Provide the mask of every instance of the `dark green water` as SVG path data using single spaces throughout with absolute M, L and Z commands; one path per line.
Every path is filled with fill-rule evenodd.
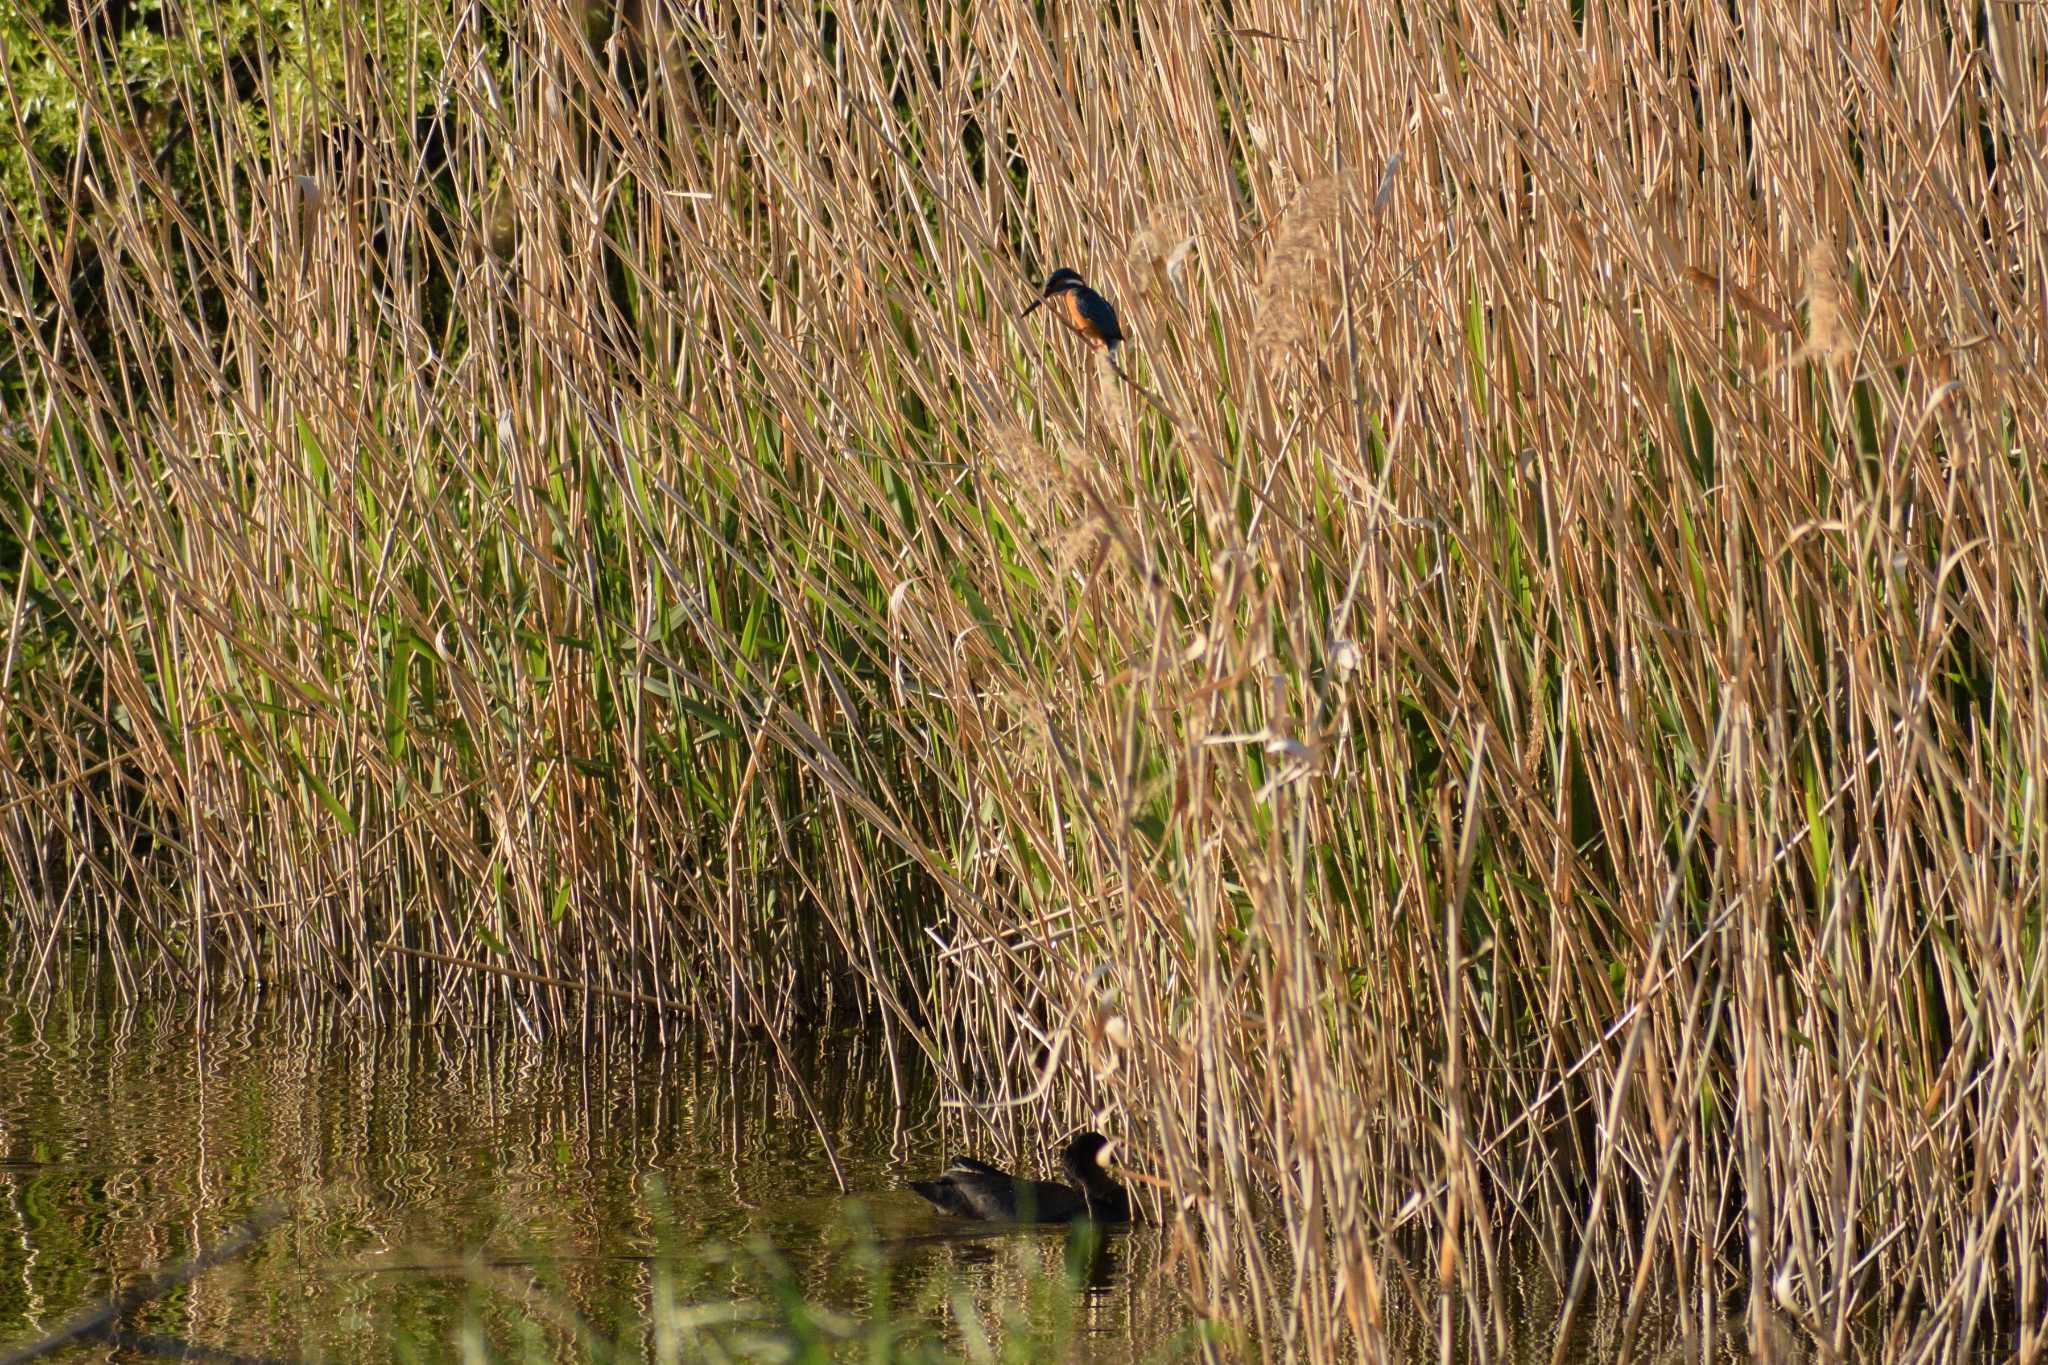
M 653 1298 L 715 1311 L 791 1288 L 840 1312 L 839 1327 L 888 1317 L 933 1324 L 948 1343 L 971 1349 L 979 1322 L 1000 1342 L 1006 1321 L 1065 1328 L 1074 1359 L 1137 1360 L 1171 1348 L 1189 1322 L 1182 1298 L 1159 1272 L 1160 1234 L 1142 1228 L 1111 1234 L 1074 1295 L 1056 1293 L 1069 1250 L 1063 1231 L 968 1235 L 930 1214 L 902 1182 L 937 1168 L 950 1146 L 929 1088 L 899 1080 L 871 1040 L 846 1032 L 792 1043 L 792 1058 L 819 1115 L 814 1124 L 772 1051 L 752 1044 L 722 1053 L 704 1040 L 598 1033 L 585 1040 L 535 1042 L 509 1028 L 469 1031 L 446 1025 L 375 1031 L 279 1009 L 112 1008 L 103 998 L 66 997 L 35 1010 L 0 997 L 0 1354 L 223 1234 L 265 1202 L 289 1201 L 290 1218 L 249 1253 L 136 1315 L 127 1328 L 239 1353 L 326 1360 L 449 1359 L 480 1341 L 494 1358 L 567 1359 L 616 1343 L 639 1355 Z M 122 1360 L 103 1343 L 59 1358 Z M 828 1141 L 845 1177 L 842 1193 L 825 1154 Z

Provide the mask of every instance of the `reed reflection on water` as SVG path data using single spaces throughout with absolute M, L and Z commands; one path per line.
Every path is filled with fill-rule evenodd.
M 1119 1361 L 1192 1358 L 1196 1312 L 1161 1229 L 1141 1225 L 1071 1242 L 1065 1227 L 1017 1228 L 940 1218 L 904 1187 L 953 1153 L 933 1087 L 857 1030 L 783 1040 L 804 1088 L 801 1096 L 767 1045 L 611 1027 L 544 1043 L 515 1030 L 428 1025 L 370 1030 L 335 1015 L 162 1002 L 122 1009 L 88 989 L 32 1005 L 0 998 L 0 1350 L 35 1338 L 141 1276 L 214 1241 L 262 1204 L 286 1200 L 290 1219 L 235 1262 L 152 1304 L 129 1328 L 228 1351 L 300 1359 L 443 1359 L 474 1338 L 505 1359 L 559 1359 L 591 1355 L 593 1341 L 647 1355 L 656 1301 L 714 1315 L 792 1289 L 839 1325 L 931 1323 L 941 1345 L 967 1352 L 1008 1326 L 1071 1345 L 1063 1359 Z M 1388 1334 L 1403 1359 L 1437 1359 L 1441 1304 L 1428 1283 L 1429 1247 L 1388 1244 L 1399 1288 L 1388 1304 Z M 1639 1341 L 1663 1341 L 1682 1358 L 1747 1358 L 1738 1304 L 1716 1303 L 1653 1311 Z M 1531 1245 L 1514 1256 L 1511 1360 L 1551 1360 L 1558 1285 Z M 1609 1356 L 1620 1322 L 1611 1303 L 1577 1321 L 1568 1359 Z M 1449 1311 L 1455 1359 L 1486 1358 L 1484 1320 L 1460 1300 Z M 1261 1358 L 1257 1344 L 1241 1337 L 1211 1358 Z M 1273 1227 L 1269 1261 L 1285 1265 L 1284 1229 Z M 834 1185 L 828 1140 L 848 1189 Z M 102 1345 L 68 1359 L 106 1359 Z M 1047 1174 L 1041 1150 L 1024 1165 Z
M 149 1310 L 137 1327 L 228 1350 L 365 1360 L 411 1349 L 441 1355 L 471 1314 L 491 1339 L 515 1340 L 537 1322 L 573 1350 L 580 1322 L 618 1342 L 643 1329 L 660 1251 L 677 1251 L 697 1277 L 676 1290 L 692 1301 L 748 1294 L 747 1269 L 769 1255 L 810 1299 L 859 1317 L 872 1311 L 872 1287 L 847 1267 L 875 1262 L 849 1228 L 870 1227 L 896 1312 L 947 1321 L 956 1289 L 994 1326 L 1016 1313 L 1071 1313 L 1086 1356 L 1142 1357 L 1187 1327 L 1186 1304 L 1160 1280 L 1157 1231 L 1111 1233 L 1082 1268 L 1085 1293 L 1062 1306 L 1045 1293 L 1069 1251 L 1065 1229 L 968 1235 L 937 1220 L 902 1185 L 946 1156 L 931 1088 L 896 1072 L 859 1032 L 785 1040 L 818 1117 L 815 1126 L 768 1048 L 707 1039 L 697 1048 L 617 1029 L 542 1044 L 506 1031 L 423 1025 L 368 1033 L 349 1021 L 279 1009 L 150 1004 L 121 1010 L 88 990 L 31 1008 L 0 998 L 0 1347 L 22 1341 L 223 1232 L 265 1201 L 293 1200 L 291 1220 L 244 1257 Z M 828 1138 L 849 1186 L 841 1196 L 824 1150 Z

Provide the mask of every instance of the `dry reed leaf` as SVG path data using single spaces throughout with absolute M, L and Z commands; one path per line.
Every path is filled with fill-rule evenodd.
M 327 193 L 317 178 L 301 174 L 293 177 L 291 194 L 294 212 L 289 216 L 300 270 L 303 274 L 309 267 L 317 227 L 328 199 Z
M 1131 275 L 1147 296 L 1164 297 L 1177 293 L 1186 264 L 1195 252 L 1198 229 L 1187 214 L 1170 212 L 1162 208 L 1155 211 L 1147 226 L 1134 235 L 1127 257 Z
M 1095 368 L 1096 388 L 1096 401 L 1100 415 L 1109 431 L 1115 433 L 1127 433 L 1130 420 L 1133 414 L 1132 399 L 1127 381 L 1119 374 L 1115 365 L 1106 354 L 1097 355 Z
M 1802 359 L 1817 359 L 1831 366 L 1839 365 L 1848 359 L 1853 346 L 1855 329 L 1849 317 L 1853 302 L 1849 297 L 1840 257 L 1831 243 L 1817 238 L 1808 248 L 1803 259 L 1803 299 L 1808 315 L 1807 340 L 1800 354 Z
M 1710 294 L 1725 293 L 1728 298 L 1768 328 L 1779 333 L 1790 332 L 1793 323 L 1780 313 L 1764 304 L 1748 289 L 1711 271 L 1688 265 L 1685 272 L 1688 279 L 1699 289 Z
M 518 223 L 518 205 L 509 179 L 502 182 L 492 190 L 485 201 L 478 226 L 484 249 L 499 259 L 511 259 L 516 246 Z

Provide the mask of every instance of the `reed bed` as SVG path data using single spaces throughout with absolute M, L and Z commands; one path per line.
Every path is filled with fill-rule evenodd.
M 1556 1284 L 1558 1357 L 1594 1301 L 1674 1311 L 1701 1347 L 1933 1360 L 1984 1339 L 2040 1359 L 2048 1225 L 2042 922 L 2044 318 L 2048 25 L 2030 6 L 1306 5 L 445 5 L 335 17 L 166 5 L 153 45 L 26 15 L 7 34 L 8 116 L 30 150 L 6 166 L 4 848 L 15 973 L 44 980 L 81 947 L 127 988 L 252 989 L 573 1027 L 595 1005 L 640 1002 L 681 1031 L 863 1010 L 896 1054 L 929 1062 L 978 1146 L 1034 1149 L 1064 1121 L 1109 1124 L 1179 1242 L 1192 1303 L 1286 1358 L 1380 1357 L 1395 1319 L 1436 1314 L 1442 1351 L 1504 1352 L 1512 1249 L 1533 1244 Z M 1022 304 L 1062 264 L 1115 300 L 1132 341 L 1119 375 Z

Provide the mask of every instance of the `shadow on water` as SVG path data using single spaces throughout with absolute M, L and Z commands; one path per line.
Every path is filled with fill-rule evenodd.
M 1188 1327 L 1185 1303 L 1162 1281 L 1157 1230 L 1123 1230 L 1081 1246 L 1080 1293 L 1061 1306 L 1046 1297 L 1070 1253 L 1066 1230 L 964 1228 L 932 1215 L 903 1184 L 944 1161 L 933 1095 L 919 1084 L 899 1103 L 887 1060 L 855 1033 L 790 1042 L 819 1116 L 814 1127 L 769 1053 L 707 1044 L 691 1052 L 611 1032 L 549 1046 L 490 1032 L 419 1026 L 376 1033 L 284 1009 L 213 1009 L 202 1026 L 190 1007 L 166 1004 L 110 1012 L 82 993 L 28 1008 L 0 1001 L 0 1243 L 0 1353 L 224 1232 L 265 1200 L 292 1200 L 291 1221 L 230 1265 L 137 1312 L 128 1328 L 238 1351 L 348 1360 L 445 1353 L 472 1322 L 487 1342 L 518 1344 L 539 1325 L 564 1350 L 592 1325 L 619 1341 L 643 1323 L 669 1257 L 690 1268 L 681 1288 L 691 1302 L 765 1296 L 785 1285 L 813 1303 L 862 1319 L 876 1310 L 874 1282 L 887 1282 L 889 1311 L 938 1324 L 940 1342 L 1037 1314 L 1064 1315 L 1080 1359 L 1145 1357 Z M 849 1187 L 842 1196 L 824 1156 L 830 1140 Z

